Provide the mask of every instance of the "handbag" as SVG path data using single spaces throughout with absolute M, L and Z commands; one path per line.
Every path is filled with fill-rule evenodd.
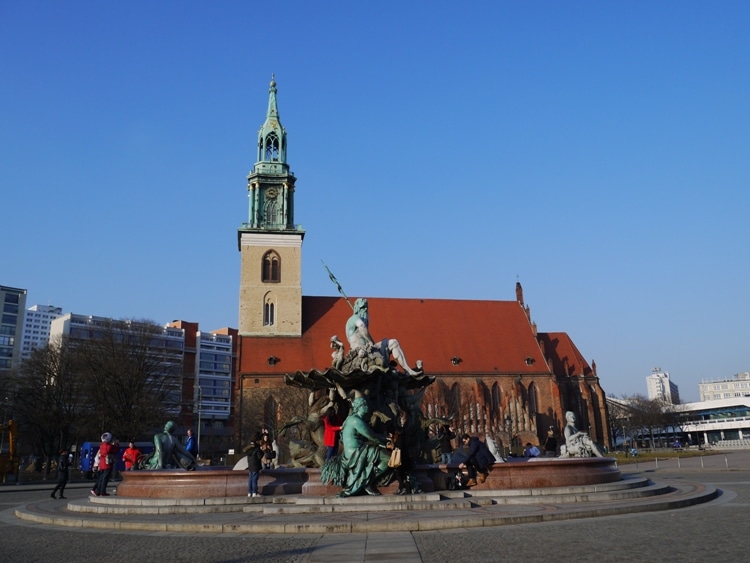
M 393 468 L 397 468 L 401 466 L 401 452 L 400 448 L 393 448 L 388 464 L 388 467 Z

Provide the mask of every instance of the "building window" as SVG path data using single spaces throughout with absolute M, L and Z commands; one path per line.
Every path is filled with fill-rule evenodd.
M 279 157 L 279 140 L 276 134 L 272 132 L 266 137 L 265 146 L 265 161 L 278 161 Z
M 275 305 L 271 297 L 267 297 L 264 304 L 263 315 L 263 322 L 264 326 L 271 326 L 275 325 Z
M 262 282 L 267 283 L 280 283 L 280 256 L 274 251 L 269 251 L 263 256 L 262 263 Z

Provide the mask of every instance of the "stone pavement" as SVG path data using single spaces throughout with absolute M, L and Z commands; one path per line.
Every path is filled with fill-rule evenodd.
M 703 467 L 697 458 L 674 461 L 642 463 L 621 467 L 624 473 L 679 485 L 685 482 L 698 482 L 721 489 L 721 496 L 710 502 L 676 510 L 595 517 L 528 524 L 429 531 L 400 531 L 338 534 L 312 533 L 277 534 L 183 533 L 76 529 L 24 522 L 13 517 L 13 509 L 18 506 L 55 504 L 48 498 L 51 487 L 41 490 L 14 491 L 0 495 L 0 551 L 7 561 L 73 561 L 101 559 L 103 553 L 110 553 L 109 561 L 130 561 L 135 555 L 167 561 L 204 561 L 208 562 L 257 561 L 325 562 L 350 561 L 546 561 L 550 560 L 623 561 L 634 559 L 641 561 L 739 561 L 747 559 L 750 548 L 746 524 L 750 519 L 750 451 L 703 457 Z M 84 498 L 88 490 L 79 488 L 68 491 L 68 498 Z M 321 514 L 316 517 L 324 522 L 331 515 Z M 181 515 L 169 515 L 172 521 L 182 520 Z M 448 511 L 440 517 L 450 518 L 452 512 Z

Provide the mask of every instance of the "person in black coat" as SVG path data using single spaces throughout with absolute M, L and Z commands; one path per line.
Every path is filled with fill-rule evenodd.
M 477 484 L 477 475 L 479 475 L 479 482 L 483 484 L 489 473 L 490 468 L 494 463 L 495 459 L 488 447 L 475 436 L 473 437 L 466 434 L 462 436 L 462 445 L 468 448 L 466 458 L 463 462 L 459 464 L 459 468 L 466 468 L 469 479 L 466 486 L 473 486 Z
M 248 497 L 257 497 L 261 495 L 258 492 L 258 481 L 260 472 L 263 466 L 262 459 L 263 461 L 264 452 L 259 445 L 260 436 L 257 436 L 255 440 L 251 441 L 246 455 L 249 474 L 248 487 Z
M 58 498 L 55 493 L 59 490 L 60 492 L 59 499 L 65 499 L 64 492 L 65 487 L 68 481 L 70 463 L 68 449 L 61 449 L 57 467 L 57 483 L 51 494 L 51 498 Z

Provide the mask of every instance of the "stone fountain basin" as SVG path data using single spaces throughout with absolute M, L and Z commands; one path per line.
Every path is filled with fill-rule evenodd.
M 615 458 L 535 458 L 531 459 L 513 459 L 507 462 L 495 463 L 486 481 L 471 490 L 504 490 L 588 485 L 620 481 L 622 477 Z M 196 471 L 174 470 L 147 470 L 122 472 L 122 481 L 117 487 L 117 496 L 127 498 L 214 498 L 247 496 L 248 486 L 248 472 L 243 470 L 233 470 L 228 467 L 199 467 Z M 258 488 L 263 495 L 289 495 L 334 496 L 341 488 L 320 482 L 320 468 L 281 468 L 261 471 Z M 459 469 L 455 465 L 422 465 L 415 468 L 414 473 L 423 491 L 430 492 L 448 489 L 448 483 Z M 396 481 L 380 489 L 383 494 L 394 494 L 398 487 Z

